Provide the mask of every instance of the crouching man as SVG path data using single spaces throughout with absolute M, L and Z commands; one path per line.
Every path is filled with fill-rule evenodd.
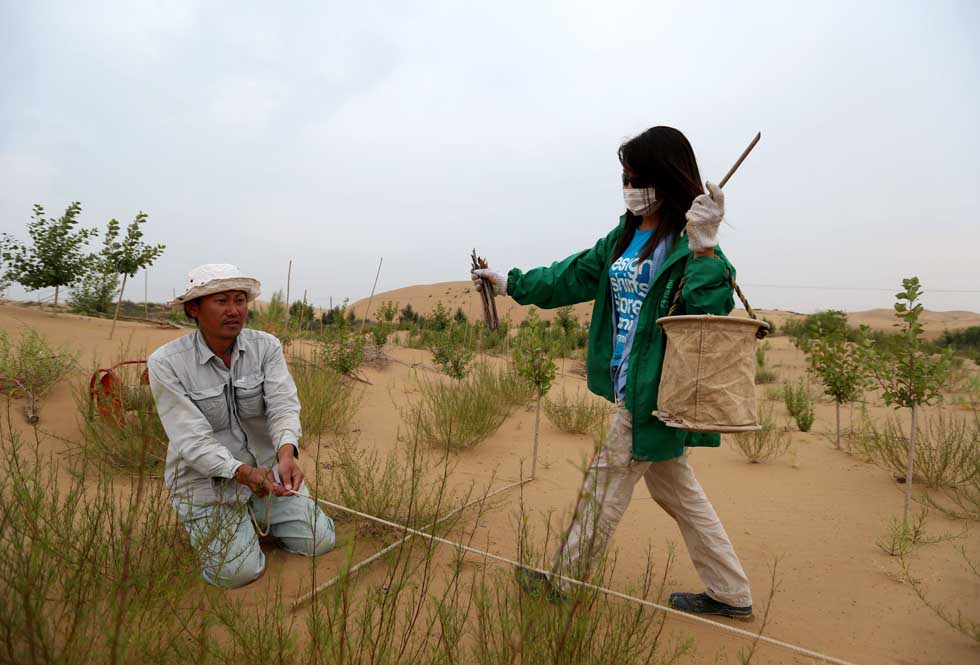
M 174 509 L 201 558 L 203 578 L 210 584 L 231 588 L 243 586 L 261 576 L 265 563 L 254 524 L 289 552 L 310 556 L 321 555 L 334 547 L 334 523 L 311 500 L 290 494 L 290 490 L 306 493 L 302 470 L 297 463 L 300 428 L 300 403 L 278 339 L 266 333 L 243 328 L 250 303 L 258 296 L 260 283 L 227 264 L 207 264 L 190 271 L 187 291 L 171 303 L 197 322 L 198 330 L 160 347 L 147 359 L 149 379 L 156 406 L 169 441 L 164 478 L 172 493 Z

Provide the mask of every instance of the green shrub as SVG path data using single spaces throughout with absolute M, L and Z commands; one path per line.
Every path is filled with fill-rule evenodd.
M 814 419 L 814 405 L 809 393 L 809 389 L 804 380 L 800 379 L 797 385 L 785 384 L 783 388 L 783 398 L 787 410 L 794 419 L 801 432 L 807 432 L 811 429 Z
M 772 407 L 768 406 L 759 408 L 760 423 L 763 429 L 757 431 L 733 433 L 731 439 L 737 450 L 745 456 L 750 463 L 759 463 L 775 459 L 788 451 L 791 445 L 791 440 L 788 433 L 783 429 L 778 427 L 772 419 Z
M 587 393 L 580 393 L 573 397 L 567 396 L 563 389 L 556 399 L 546 398 L 543 402 L 543 409 L 546 416 L 558 429 L 564 432 L 576 434 L 585 434 L 604 429 L 607 425 L 611 410 L 608 403 L 592 397 Z
M 472 447 L 492 435 L 506 419 L 510 406 L 497 398 L 496 387 L 492 381 L 486 380 L 487 374 L 476 372 L 465 380 L 448 382 L 420 374 L 418 383 L 419 391 L 417 400 L 403 411 L 403 418 L 411 431 L 417 432 L 421 439 L 430 444 L 452 450 L 459 450 Z
M 352 381 L 329 367 L 317 362 L 294 359 L 290 364 L 291 373 L 297 388 L 301 409 L 301 423 L 304 439 L 315 440 L 326 434 L 343 434 L 347 432 L 360 404 L 363 394 L 357 391 Z
M 438 334 L 430 347 L 434 360 L 442 369 L 444 373 L 454 379 L 461 380 L 466 376 L 469 365 L 475 354 L 474 350 L 466 345 L 465 334 L 453 334 L 452 329 Z
M 70 292 L 69 304 L 72 311 L 84 314 L 109 314 L 113 304 L 113 299 L 117 295 L 119 287 L 119 276 L 115 273 L 106 274 L 98 270 L 89 270 L 80 281 L 70 287 Z
M 93 400 L 89 393 L 88 383 L 79 383 L 75 395 L 79 416 L 79 427 L 82 439 L 78 451 L 87 459 L 98 463 L 108 469 L 157 476 L 161 475 L 167 452 L 168 440 L 158 415 L 149 385 L 139 384 L 139 371 L 125 372 L 123 368 L 115 371 L 122 382 L 115 394 L 105 397 L 100 411 L 98 399 Z M 118 407 L 112 408 L 114 400 Z
M 475 365 L 472 373 L 479 376 L 479 380 L 487 386 L 494 399 L 512 407 L 526 407 L 534 397 L 536 391 L 534 385 L 529 382 L 510 365 L 497 369 L 484 364 Z
M 770 384 L 778 381 L 778 375 L 773 371 L 767 367 L 767 353 L 771 347 L 768 342 L 764 342 L 756 347 L 756 359 L 755 382 L 758 385 Z
M 415 437 L 397 443 L 394 450 L 384 456 L 375 446 L 370 449 L 360 446 L 355 437 L 347 436 L 338 438 L 327 451 L 325 460 L 330 470 L 321 487 L 325 486 L 328 495 L 337 497 L 343 505 L 355 510 L 411 527 L 427 529 L 441 516 L 449 512 L 448 506 L 459 504 L 459 499 L 445 488 L 449 470 L 447 456 L 434 463 Z M 360 522 L 360 529 L 369 533 L 382 533 L 387 529 L 365 520 Z M 341 512 L 336 518 L 343 522 L 351 517 Z
M 5 331 L 0 331 L 0 392 L 12 398 L 21 397 L 26 400 L 25 411 L 29 422 L 36 422 L 39 416 L 40 400 L 57 382 L 76 366 L 77 354 L 64 348 L 55 348 L 50 345 L 46 338 L 33 329 L 27 329 L 16 344 L 12 344 L 9 337 Z
M 327 367 L 342 375 L 353 375 L 365 358 L 365 338 L 349 327 L 344 326 L 331 329 L 320 338 L 320 362 Z
M 930 487 L 950 487 L 975 485 L 980 483 L 980 423 L 975 415 L 960 416 L 942 411 L 921 418 L 916 436 L 916 461 L 913 482 L 923 483 Z M 904 478 L 907 474 L 908 442 L 908 432 L 897 417 L 888 417 L 881 426 L 865 416 L 857 441 L 857 449 L 871 461 L 890 472 L 895 478 Z
M 273 335 L 279 339 L 283 346 L 287 346 L 292 340 L 294 336 L 294 331 L 290 330 L 287 319 L 287 308 L 283 292 L 281 290 L 273 293 L 270 301 L 261 307 L 254 306 L 249 309 L 248 318 L 248 327 L 266 332 Z

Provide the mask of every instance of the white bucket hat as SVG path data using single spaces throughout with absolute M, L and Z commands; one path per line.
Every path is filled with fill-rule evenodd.
M 260 284 L 258 280 L 245 276 L 236 266 L 229 264 L 205 264 L 192 269 L 188 274 L 189 285 L 186 291 L 168 304 L 172 307 L 182 307 L 185 303 L 203 296 L 226 291 L 242 291 L 246 293 L 248 302 L 254 301 L 260 293 Z

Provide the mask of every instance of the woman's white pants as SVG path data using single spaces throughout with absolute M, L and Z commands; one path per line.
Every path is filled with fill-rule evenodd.
M 631 500 L 635 485 L 642 476 L 653 499 L 677 522 L 695 568 L 705 587 L 705 592 L 715 600 L 737 607 L 751 606 L 752 602 L 749 581 L 735 553 L 730 540 L 713 507 L 696 478 L 686 456 L 658 462 L 636 461 L 632 459 L 632 415 L 621 405 L 617 405 L 604 447 L 598 452 L 587 470 L 574 516 L 565 538 L 552 559 L 552 571 L 580 580 L 589 574 L 594 562 L 601 560 L 608 543 Z M 556 581 L 563 590 L 568 586 Z

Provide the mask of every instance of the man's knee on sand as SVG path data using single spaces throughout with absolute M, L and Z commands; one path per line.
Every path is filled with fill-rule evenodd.
M 256 540 L 252 546 L 238 552 L 230 552 L 228 556 L 216 563 L 205 562 L 202 572 L 203 578 L 210 584 L 223 588 L 239 588 L 253 581 L 262 575 L 265 565 L 265 557 Z
M 228 589 L 238 588 L 247 585 L 260 577 L 264 571 L 265 557 L 257 541 L 252 539 L 248 547 L 236 552 L 231 552 L 220 562 L 214 565 L 205 565 L 202 572 L 204 578 L 209 584 Z M 335 544 L 334 522 L 320 511 L 314 524 L 307 525 L 308 534 L 299 533 L 292 537 L 279 539 L 284 548 L 293 553 L 314 557 L 324 554 L 332 550 Z
M 335 529 L 333 520 L 317 508 L 315 518 L 312 522 L 293 523 L 289 525 L 290 534 L 279 534 L 277 539 L 284 548 L 293 553 L 311 557 L 319 556 L 332 550 L 335 545 Z M 298 527 L 299 533 L 295 532 Z

